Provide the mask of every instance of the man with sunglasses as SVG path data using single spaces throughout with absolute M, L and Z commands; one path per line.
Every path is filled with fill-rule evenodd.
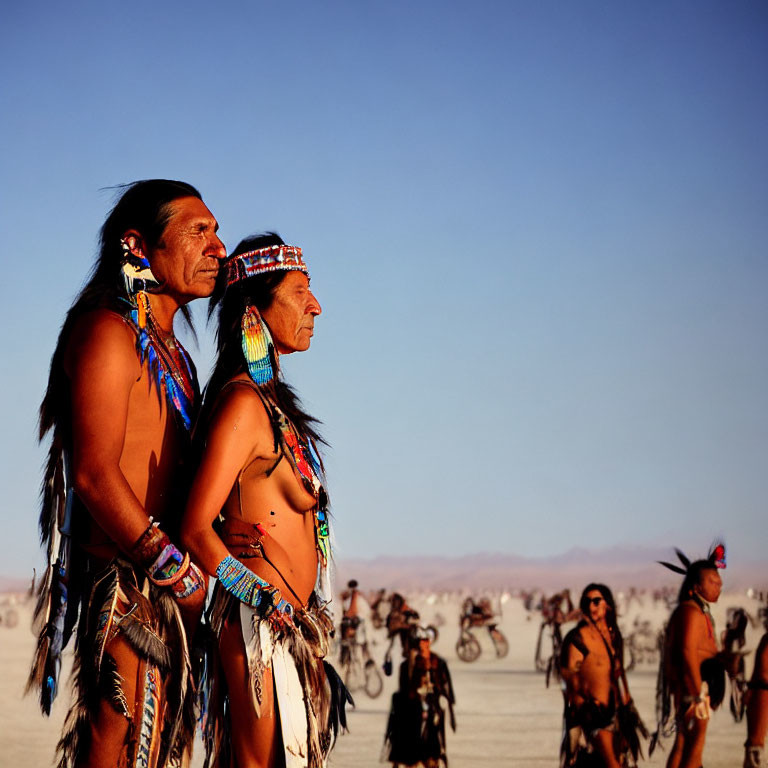
M 631 754 L 636 761 L 640 743 L 635 731 L 645 731 L 632 703 L 623 666 L 623 640 L 617 624 L 615 602 L 610 589 L 604 584 L 591 583 L 584 589 L 580 601 L 582 620 L 565 636 L 561 654 L 561 673 L 565 683 L 565 732 L 561 753 L 561 765 L 572 766 L 578 765 L 585 751 L 591 755 L 591 764 L 614 768 L 633 763 L 627 758 Z

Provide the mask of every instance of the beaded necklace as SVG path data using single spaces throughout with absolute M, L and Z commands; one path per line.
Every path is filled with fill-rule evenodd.
M 137 331 L 137 348 L 141 364 L 147 359 L 150 373 L 154 378 L 159 392 L 164 391 L 167 403 L 177 414 L 186 430 L 190 432 L 192 425 L 194 404 L 197 399 L 196 381 L 189 355 L 173 333 L 162 334 L 158 324 L 151 310 L 147 294 L 142 291 L 137 294 L 135 304 L 131 302 L 130 319 Z
M 272 404 L 284 445 L 288 450 L 292 463 L 300 475 L 306 490 L 314 495 L 316 503 L 313 511 L 316 545 L 323 567 L 327 566 L 330 555 L 330 533 L 328 517 L 328 500 L 323 481 L 323 471 L 319 457 L 312 441 L 301 437 L 293 425 L 276 405 Z

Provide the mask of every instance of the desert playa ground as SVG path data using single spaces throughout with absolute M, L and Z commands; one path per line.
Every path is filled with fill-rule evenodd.
M 557 766 L 561 730 L 562 696 L 558 686 L 545 687 L 544 676 L 534 670 L 533 660 L 539 621 L 536 615 L 529 616 L 518 598 L 505 599 L 500 626 L 510 641 L 510 651 L 506 659 L 496 660 L 487 633 L 477 632 L 483 650 L 479 660 L 468 664 L 458 660 L 455 650 L 460 597 L 409 596 L 409 601 L 420 613 L 425 623 L 443 620 L 435 650 L 448 661 L 456 693 L 457 731 L 448 735 L 448 753 L 451 768 Z M 0 764 L 8 766 L 50 767 L 68 701 L 68 686 L 63 687 L 50 719 L 42 718 L 32 697 L 23 697 L 23 688 L 33 648 L 29 605 L 17 605 L 18 623 L 14 627 L 0 626 Z M 349 732 L 340 739 L 329 764 L 335 768 L 362 768 L 379 765 L 390 697 L 395 685 L 395 676 L 385 679 L 384 691 L 377 699 L 370 699 L 361 691 L 356 693 L 356 707 L 349 717 Z M 709 728 L 705 758 L 706 768 L 733 768 L 742 764 L 745 723 L 735 723 L 725 707 L 716 713 Z M 639 711 L 651 731 L 655 723 L 654 707 L 656 667 L 641 665 L 629 674 L 630 686 Z M 635 603 L 620 620 L 626 634 L 638 613 L 659 628 L 668 613 L 661 605 L 653 608 L 647 596 L 641 608 Z M 758 603 L 740 594 L 724 595 L 713 611 L 719 630 L 724 626 L 726 609 L 737 604 L 756 616 Z M 375 658 L 381 663 L 385 648 L 383 633 L 369 630 Z M 653 758 L 640 764 L 663 767 L 668 751 L 656 751 Z M 749 628 L 746 647 L 754 650 L 762 629 Z M 198 742 L 192 765 L 197 768 L 203 764 Z M 7 603 L 7 596 L 0 596 L 0 614 Z M 747 671 L 751 673 L 752 659 L 747 655 Z

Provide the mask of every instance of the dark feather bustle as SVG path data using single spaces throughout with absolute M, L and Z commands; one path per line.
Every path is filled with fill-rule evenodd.
M 335 669 L 330 663 L 324 661 L 323 663 L 327 680 L 330 687 L 331 695 L 331 704 L 329 714 L 329 721 L 328 725 L 332 732 L 332 741 L 335 742 L 338 737 L 340 728 L 344 733 L 348 730 L 346 712 L 347 703 L 354 708 L 355 704 L 353 698 Z

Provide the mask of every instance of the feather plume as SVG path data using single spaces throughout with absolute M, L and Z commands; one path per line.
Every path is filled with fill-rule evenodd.
M 687 570 L 690 566 L 691 562 L 689 558 L 679 549 L 675 547 L 675 551 L 679 559 L 683 565 Z
M 170 651 L 164 641 L 148 626 L 143 622 L 131 616 L 126 616 L 120 622 L 120 629 L 125 638 L 134 649 L 143 657 L 148 659 L 165 673 L 169 672 L 172 665 Z
M 346 710 L 347 703 L 353 707 L 355 706 L 353 698 L 335 669 L 330 663 L 323 661 L 324 668 L 331 694 L 331 702 L 328 725 L 332 733 L 332 743 L 335 743 L 340 729 L 345 733 L 348 729 L 347 725 Z
M 726 566 L 726 552 L 724 543 L 720 541 L 716 541 L 710 549 L 707 559 L 713 563 L 718 568 L 723 570 Z
M 686 575 L 687 571 L 679 566 L 669 563 L 665 561 L 656 561 L 660 564 L 673 571 L 682 575 Z
M 127 699 L 123 690 L 123 685 L 124 679 L 119 673 L 117 664 L 114 658 L 108 654 L 104 654 L 102 665 L 99 678 L 99 687 L 101 696 L 110 703 L 117 713 L 125 717 L 126 719 L 131 720 L 131 714 L 129 710 Z
M 116 568 L 111 568 L 101 580 L 94 585 L 94 594 L 103 583 L 106 593 L 98 613 L 99 617 L 106 615 L 106 619 L 103 624 L 99 621 L 100 626 L 95 635 L 95 667 L 97 674 L 100 669 L 104 652 L 112 632 L 119 598 L 122 593 L 119 589 L 119 576 Z

